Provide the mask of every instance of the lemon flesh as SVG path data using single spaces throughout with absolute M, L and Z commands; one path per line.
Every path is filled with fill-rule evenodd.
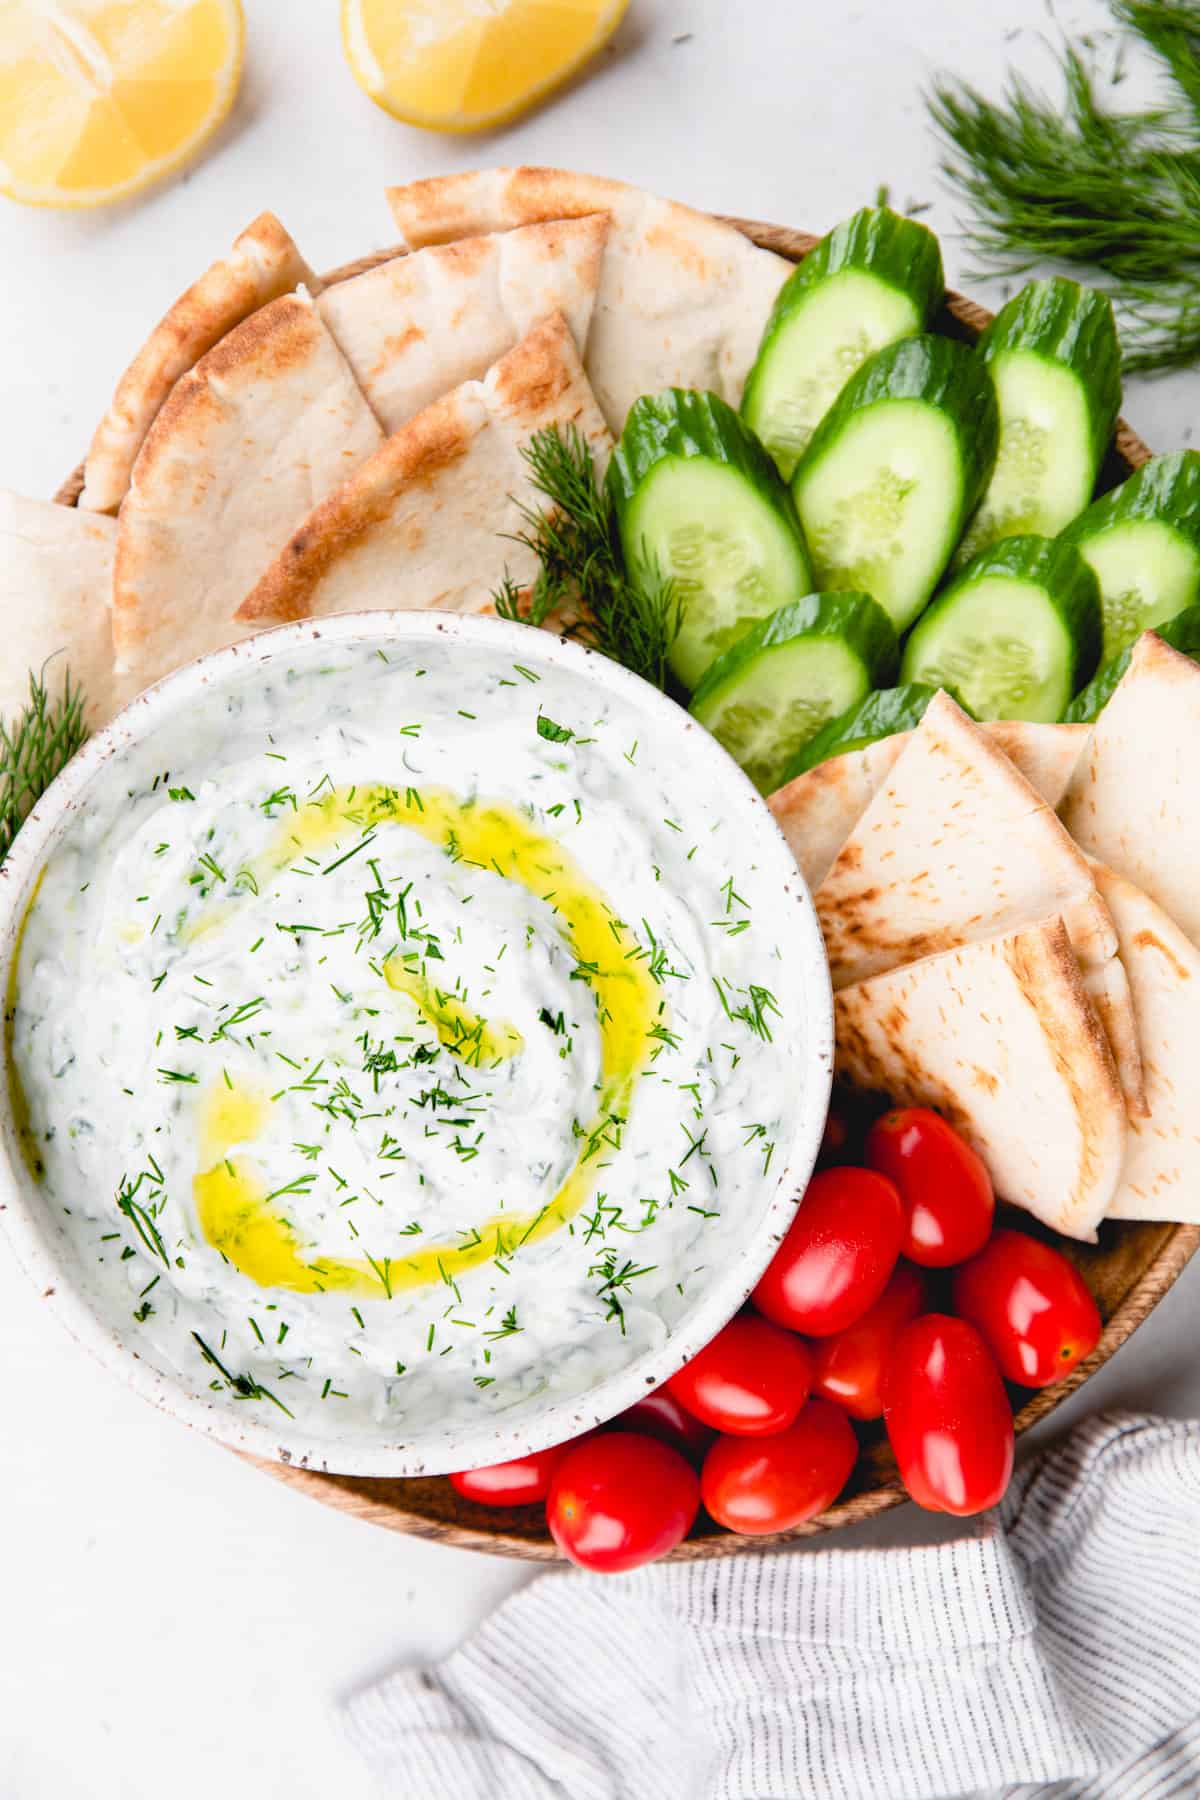
M 236 93 L 242 64 L 244 29 L 240 0 L 192 0 L 191 4 L 157 0 L 0 0 L 0 191 L 24 203 L 62 207 L 91 207 L 122 199 L 166 175 L 192 155 L 226 117 Z
M 342 30 L 347 59 L 357 82 L 378 105 L 405 122 L 444 132 L 469 132 L 494 127 L 528 110 L 574 74 L 611 37 L 627 8 L 628 0 L 342 0 Z

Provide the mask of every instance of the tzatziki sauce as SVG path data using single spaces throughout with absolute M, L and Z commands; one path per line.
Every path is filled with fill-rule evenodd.
M 712 781 L 709 755 L 688 759 L 688 736 L 576 665 L 512 661 L 510 630 L 501 653 L 468 640 L 309 643 L 212 686 L 102 765 L 47 860 L 25 918 L 10 994 L 8 1055 L 16 1115 L 41 1195 L 126 1343 L 156 1366 L 329 1444 L 452 1437 L 546 1397 L 571 1400 L 663 1342 L 754 1229 L 787 1169 L 809 1054 L 802 959 L 785 953 L 797 902 L 746 849 L 749 788 Z

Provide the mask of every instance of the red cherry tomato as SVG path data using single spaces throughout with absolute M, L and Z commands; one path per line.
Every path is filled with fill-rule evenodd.
M 1014 1434 L 1010 1405 L 996 1363 L 979 1333 L 966 1320 L 930 1313 L 909 1324 L 895 1344 L 884 1385 L 886 1427 L 904 1485 L 915 1502 L 928 1509 L 966 1517 L 995 1505 L 1006 1490 L 1013 1466 Z
M 1096 1303 L 1078 1271 L 1057 1249 L 1017 1231 L 1003 1230 L 995 1233 L 983 1250 L 956 1272 L 953 1288 L 954 1309 L 982 1334 L 1007 1380 L 1029 1387 L 1044 1387 L 1066 1375 L 1097 1346 L 1103 1327 Z
M 895 1267 L 903 1235 L 904 1217 L 900 1195 L 891 1181 L 869 1170 L 848 1167 L 826 1170 L 812 1178 L 787 1234 L 752 1296 L 758 1310 L 777 1324 L 818 1337 L 842 1331 L 863 1315 L 881 1295 Z
M 677 1450 L 696 1465 L 701 1462 L 713 1439 L 713 1429 L 687 1411 L 666 1387 L 661 1387 L 645 1395 L 612 1422 L 614 1429 L 643 1434 L 664 1443 Z
M 570 1444 L 556 1446 L 524 1457 L 476 1469 L 452 1473 L 449 1478 L 456 1492 L 465 1498 L 484 1505 L 499 1506 L 523 1505 L 543 1500 L 548 1493 L 553 1475 L 559 1463 L 570 1448 Z
M 921 1313 L 927 1302 L 927 1282 L 918 1270 L 904 1263 L 898 1265 L 882 1295 L 868 1311 L 845 1331 L 817 1341 L 813 1348 L 814 1370 L 813 1393 L 838 1404 L 858 1420 L 875 1420 L 883 1414 L 882 1386 L 893 1346 L 901 1331 Z
M 906 1231 L 902 1252 L 909 1260 L 928 1267 L 947 1267 L 974 1255 L 988 1240 L 994 1217 L 994 1193 L 987 1167 L 975 1151 L 936 1111 L 915 1107 L 888 1112 L 872 1127 L 867 1139 L 867 1160 L 870 1166 L 893 1181 L 900 1192 L 906 1210 Z
M 686 1536 L 697 1514 L 700 1494 L 697 1474 L 678 1452 L 651 1438 L 624 1432 L 606 1432 L 568 1449 L 554 1475 L 546 1508 L 548 1526 L 558 1546 L 575 1564 L 601 1572 L 623 1572 L 666 1554 Z
M 807 1399 L 811 1384 L 811 1357 L 805 1345 L 793 1335 L 749 1314 L 733 1318 L 718 1335 L 667 1383 L 670 1393 L 695 1417 L 718 1430 L 741 1436 L 759 1436 L 778 1432 L 790 1426 Z
M 727 1529 L 750 1536 L 789 1530 L 819 1514 L 832 1504 L 845 1485 L 859 1453 L 856 1437 L 845 1413 L 821 1399 L 810 1400 L 790 1428 L 768 1438 L 753 1439 L 719 1436 L 706 1457 L 701 1479 L 703 1502 L 713 1518 Z

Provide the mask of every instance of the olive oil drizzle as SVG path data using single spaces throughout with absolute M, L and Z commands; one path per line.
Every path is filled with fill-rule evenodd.
M 205 1095 L 200 1116 L 200 1170 L 192 1184 L 197 1217 L 207 1240 L 256 1285 L 302 1292 L 334 1290 L 377 1299 L 440 1282 L 495 1258 L 505 1258 L 563 1228 L 591 1198 L 605 1151 L 618 1145 L 638 1078 L 655 1047 L 663 1009 L 640 944 L 566 849 L 517 810 L 496 801 L 460 798 L 436 786 L 401 789 L 374 784 L 330 789 L 283 820 L 276 840 L 249 871 L 237 896 L 207 910 L 188 933 L 193 938 L 227 924 L 245 894 L 262 893 L 299 859 L 336 844 L 351 827 L 361 839 L 327 867 L 331 870 L 368 845 L 380 828 L 391 825 L 415 833 L 458 860 L 515 882 L 554 911 L 558 930 L 576 962 L 573 974 L 591 989 L 596 1009 L 602 1058 L 595 1115 L 580 1133 L 575 1161 L 557 1190 L 535 1213 L 496 1213 L 458 1242 L 436 1243 L 417 1251 L 353 1259 L 326 1258 L 304 1244 L 248 1152 L 265 1125 L 271 1099 L 245 1089 L 216 1085 Z M 450 1052 L 485 1065 L 520 1054 L 524 1042 L 514 1025 L 480 1019 L 457 997 L 442 993 L 402 958 L 392 955 L 381 966 L 388 986 L 409 996 Z

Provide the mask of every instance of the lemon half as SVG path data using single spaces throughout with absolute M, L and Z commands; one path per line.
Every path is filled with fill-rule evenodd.
M 356 81 L 377 104 L 405 122 L 444 132 L 472 132 L 500 125 L 530 108 L 567 80 L 609 40 L 627 9 L 628 0 L 342 0 L 342 30 L 347 59 Z
M 91 207 L 123 198 L 159 179 L 188 158 L 226 117 L 236 93 L 242 65 L 244 29 L 240 0 L 0 0 L 0 191 L 26 203 L 65 207 Z

